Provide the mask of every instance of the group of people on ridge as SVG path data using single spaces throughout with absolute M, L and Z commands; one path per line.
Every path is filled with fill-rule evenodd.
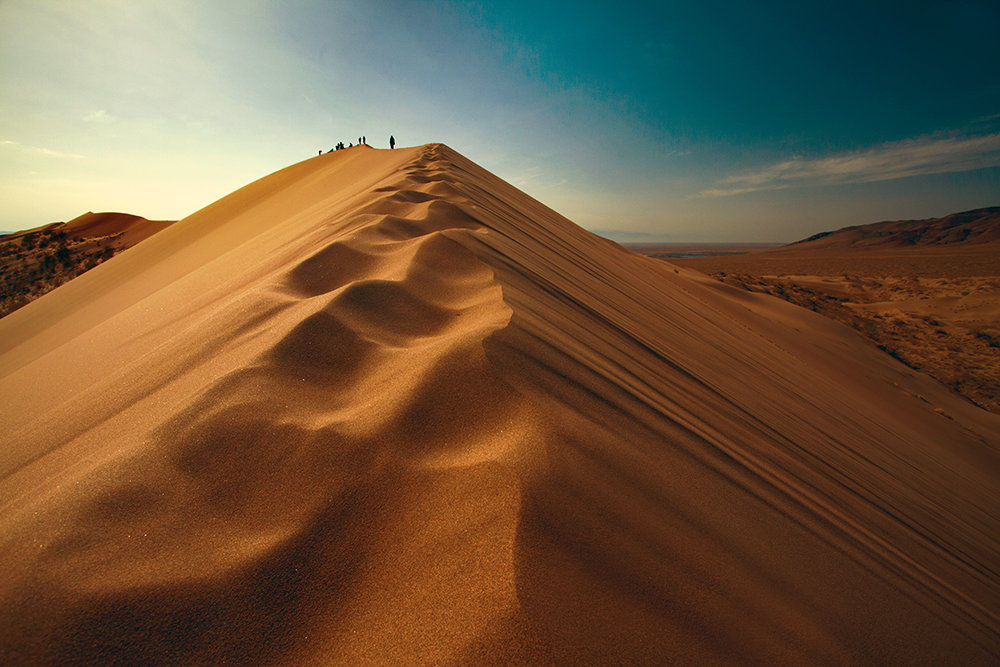
M 344 142 L 338 142 L 335 147 L 327 152 L 332 152 L 335 150 L 341 150 L 356 145 L 353 143 L 348 144 L 350 145 L 345 146 Z M 366 137 L 364 135 L 358 138 L 358 145 L 367 145 Z M 395 145 L 395 141 L 394 136 L 390 135 L 389 141 L 390 149 L 394 149 Z M 323 154 L 323 150 L 319 150 L 319 155 Z

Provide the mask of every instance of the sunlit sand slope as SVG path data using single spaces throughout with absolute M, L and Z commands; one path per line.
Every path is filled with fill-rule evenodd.
M 698 274 L 638 256 L 588 233 L 441 144 L 394 151 L 358 147 L 312 158 L 246 186 L 0 321 L 0 659 L 7 663 L 95 661 L 207 663 L 745 662 L 990 664 L 1000 653 L 1000 452 L 1000 421 L 870 347 L 847 329 L 771 297 L 738 292 Z

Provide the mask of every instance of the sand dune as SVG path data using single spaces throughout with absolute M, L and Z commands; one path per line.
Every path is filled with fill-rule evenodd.
M 66 223 L 61 229 L 69 235 L 84 238 L 103 236 L 116 236 L 118 244 L 125 248 L 130 247 L 173 224 L 174 221 L 149 220 L 136 215 L 112 212 L 104 212 L 100 213 L 88 212 Z
M 360 664 L 516 662 L 913 663 L 991 664 L 1000 656 L 1000 417 L 980 410 L 881 353 L 840 325 L 776 299 L 737 290 L 594 237 L 450 149 L 436 144 L 391 152 L 358 147 L 312 158 L 246 186 L 0 321 L 0 569 L 0 657 L 5 663 L 120 662 Z

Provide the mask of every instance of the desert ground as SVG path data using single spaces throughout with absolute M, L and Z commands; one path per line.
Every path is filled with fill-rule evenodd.
M 779 251 L 713 255 L 715 248 L 701 248 L 701 256 L 676 256 L 669 261 L 703 271 L 728 284 L 754 291 L 774 295 L 853 327 L 882 350 L 934 378 L 985 409 L 1000 414 L 1000 244 L 994 241 L 980 244 L 858 248 L 805 248 L 793 245 Z M 647 253 L 673 253 L 672 246 L 642 249 Z
M 7 664 L 664 664 L 997 664 L 1000 642 L 1000 419 L 874 346 L 849 327 L 786 301 L 625 249 L 582 229 L 443 144 L 384 150 L 361 146 L 313 157 L 247 185 L 0 319 L 0 662 Z

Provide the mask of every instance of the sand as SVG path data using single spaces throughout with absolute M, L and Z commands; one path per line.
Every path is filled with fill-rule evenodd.
M 123 662 L 334 664 L 519 663 L 995 663 L 999 654 L 1000 420 L 882 353 L 842 325 L 774 298 L 733 288 L 591 235 L 444 145 L 384 151 L 361 146 L 308 159 L 241 189 L 0 320 L 0 572 L 0 660 L 6 663 Z

